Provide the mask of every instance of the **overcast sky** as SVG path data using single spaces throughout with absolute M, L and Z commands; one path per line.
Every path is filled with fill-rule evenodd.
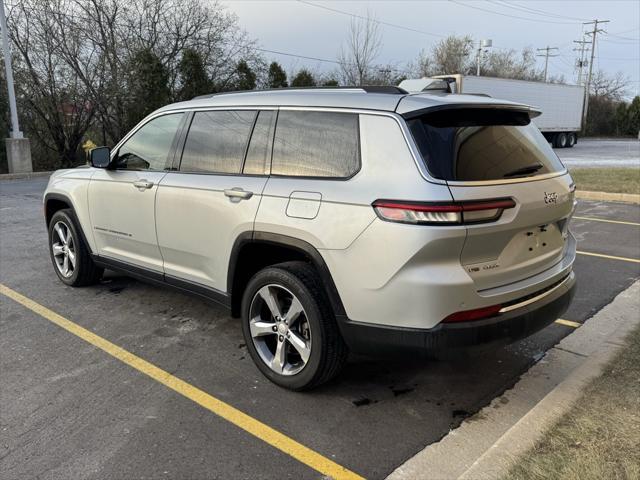
M 368 10 L 379 21 L 398 25 L 405 29 L 382 24 L 383 47 L 377 62 L 403 66 L 409 61 L 415 59 L 421 49 L 430 47 L 441 38 L 450 34 L 462 35 L 469 34 L 475 39 L 491 38 L 495 48 L 560 47 L 559 56 L 549 60 L 549 74 L 563 74 L 570 83 L 577 81 L 574 71 L 575 54 L 573 40 L 581 40 L 583 31 L 593 27 L 583 26 L 581 22 L 596 19 L 611 21 L 602 26 L 608 34 L 599 35 L 594 66 L 612 73 L 622 71 L 632 80 L 630 95 L 640 92 L 640 0 L 598 0 L 584 1 L 547 0 L 511 1 L 500 0 L 356 1 L 329 1 L 309 0 L 306 4 L 295 0 L 230 0 L 221 2 L 231 11 L 238 15 L 240 25 L 265 49 L 330 60 L 335 58 L 346 36 L 351 16 L 326 9 L 333 9 L 356 15 L 366 15 Z M 289 71 L 306 65 L 317 71 L 329 71 L 337 66 L 329 63 L 265 53 L 265 58 L 277 60 Z M 543 58 L 539 58 L 539 66 L 543 66 Z

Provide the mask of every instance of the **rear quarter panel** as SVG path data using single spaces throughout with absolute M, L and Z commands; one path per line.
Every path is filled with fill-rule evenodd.
M 361 169 L 350 179 L 318 179 L 271 176 L 267 183 L 255 222 L 255 230 L 296 237 L 309 243 L 319 250 L 340 250 L 348 248 L 363 231 L 377 218 L 371 204 L 378 198 L 396 198 L 420 200 L 449 201 L 451 196 L 446 186 L 426 182 L 421 176 L 400 125 L 392 115 L 360 114 L 360 135 Z M 291 195 L 306 191 L 307 198 L 320 198 L 317 213 L 313 218 L 303 218 L 287 215 Z

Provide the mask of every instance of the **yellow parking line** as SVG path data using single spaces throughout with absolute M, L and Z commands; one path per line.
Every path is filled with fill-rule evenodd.
M 602 254 L 590 252 L 581 251 L 577 251 L 578 254 L 603 258 L 624 261 L 634 263 L 640 263 L 640 260 L 631 258 L 616 256 Z
M 302 463 L 327 476 L 337 479 L 362 479 L 362 477 L 294 440 L 226 403 L 131 353 L 52 311 L 4 285 L 0 283 L 0 293 L 8 297 L 32 311 L 76 336 L 102 350 L 117 359 L 196 403 L 215 414 Z
M 563 319 L 558 319 L 554 322 L 556 323 L 571 327 L 576 328 L 580 327 L 582 325 L 580 323 Z
M 603 222 L 607 223 L 620 224 L 625 225 L 640 226 L 640 223 L 626 221 L 612 220 L 600 218 L 576 216 L 571 217 L 574 219 L 592 221 Z

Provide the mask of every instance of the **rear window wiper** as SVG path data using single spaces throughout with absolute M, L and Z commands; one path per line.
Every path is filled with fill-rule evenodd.
M 509 172 L 503 175 L 504 178 L 533 174 L 542 168 L 543 164 L 538 162 L 538 163 L 533 164 L 522 167 Z

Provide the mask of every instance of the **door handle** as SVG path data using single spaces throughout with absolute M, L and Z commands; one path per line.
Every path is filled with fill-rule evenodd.
M 139 189 L 140 190 L 149 189 L 153 187 L 154 183 L 145 179 L 144 179 L 133 182 L 133 186 Z
M 244 189 L 241 188 L 235 187 L 231 189 L 226 189 L 225 188 L 224 193 L 227 197 L 240 199 L 248 199 L 252 197 L 253 193 L 254 192 L 242 190 Z

